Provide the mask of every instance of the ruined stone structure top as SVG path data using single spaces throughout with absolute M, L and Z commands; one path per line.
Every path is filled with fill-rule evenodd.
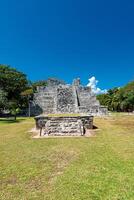
M 34 112 L 34 115 L 42 114 L 57 113 L 86 113 L 94 115 L 102 115 L 107 113 L 107 109 L 105 107 L 101 106 L 100 105 L 99 101 L 96 99 L 96 95 L 92 93 L 91 88 L 89 87 L 82 86 L 80 83 L 80 79 L 76 79 L 74 80 L 72 85 L 61 83 L 54 79 L 52 79 L 47 82 L 47 87 L 39 87 L 38 86 L 37 91 L 34 95 L 33 107 L 32 111 Z

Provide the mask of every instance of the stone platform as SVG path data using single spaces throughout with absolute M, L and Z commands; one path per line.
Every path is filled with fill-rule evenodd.
M 61 115 L 42 115 L 35 117 L 36 125 L 36 129 L 39 130 L 40 128 L 40 136 L 46 136 L 44 135 L 55 136 L 82 136 L 86 134 L 87 129 L 93 129 L 93 116 L 88 115 L 76 114 L 65 114 Z

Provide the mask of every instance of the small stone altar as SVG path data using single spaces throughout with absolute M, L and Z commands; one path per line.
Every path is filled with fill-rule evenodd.
M 48 135 L 55 136 L 84 136 L 86 132 L 87 129 L 92 129 L 93 127 L 93 116 L 81 115 L 72 115 L 56 116 L 43 115 L 35 117 L 36 124 L 36 128 L 37 130 L 40 129 L 40 136 L 46 136 L 44 135 L 50 136 Z

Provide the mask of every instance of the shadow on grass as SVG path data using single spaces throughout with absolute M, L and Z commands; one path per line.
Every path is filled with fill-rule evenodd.
M 93 124 L 93 129 L 98 129 L 98 127 L 94 125 Z
M 0 118 L 0 124 L 1 122 L 6 124 L 7 123 L 19 123 L 27 119 L 22 118 L 19 118 L 15 120 L 13 117 L 8 117 L 10 118 Z

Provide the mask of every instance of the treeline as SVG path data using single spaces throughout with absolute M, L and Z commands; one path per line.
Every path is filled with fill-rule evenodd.
M 4 113 L 2 112 L 7 111 L 9 112 L 16 117 L 17 114 L 23 112 L 28 106 L 33 97 L 33 93 L 36 91 L 36 87 L 39 86 L 44 86 L 47 84 L 46 81 L 42 81 L 32 82 L 28 80 L 26 75 L 22 72 L 18 71 L 18 70 L 7 65 L 4 65 L 0 64 L 0 113 Z
M 30 105 L 30 103 L 33 99 L 33 95 L 35 91 L 36 93 L 37 86 L 46 86 L 48 82 L 45 80 L 41 81 L 32 82 L 28 80 L 27 76 L 22 72 L 21 72 L 16 69 L 11 67 L 12 66 L 4 65 L 0 64 L 0 113 L 8 112 L 15 116 L 15 119 L 18 113 L 23 113 Z M 116 88 L 108 90 L 107 94 L 102 94 L 97 96 L 98 100 L 100 101 L 101 105 L 107 106 L 110 111 L 124 111 L 122 112 L 128 111 L 126 112 L 134 111 L 134 81 L 130 83 L 129 83 L 124 87 L 120 88 Z M 60 83 L 62 83 L 62 81 L 57 79 L 54 79 L 55 81 L 56 80 Z M 52 79 L 48 79 L 48 81 L 49 81 L 53 80 L 53 78 Z
M 52 81 L 59 83 L 57 84 L 63 83 L 63 81 L 58 79 L 52 78 L 47 79 L 49 80 L 40 80 L 35 82 L 31 82 L 24 73 L 19 71 L 15 68 L 11 67 L 12 66 L 0 64 L 0 115 L 4 115 L 7 113 L 13 115 L 15 118 L 16 120 L 16 115 L 19 114 L 26 114 L 30 107 L 30 105 L 33 99 L 33 95 L 36 91 L 37 90 L 37 86 L 45 86 L 51 82 Z M 29 115 L 30 117 L 30 112 Z
M 107 106 L 109 111 L 126 112 L 130 112 L 134 111 L 134 80 L 123 87 L 110 89 L 106 94 L 102 94 L 97 96 L 97 99 L 100 101 L 101 105 Z

